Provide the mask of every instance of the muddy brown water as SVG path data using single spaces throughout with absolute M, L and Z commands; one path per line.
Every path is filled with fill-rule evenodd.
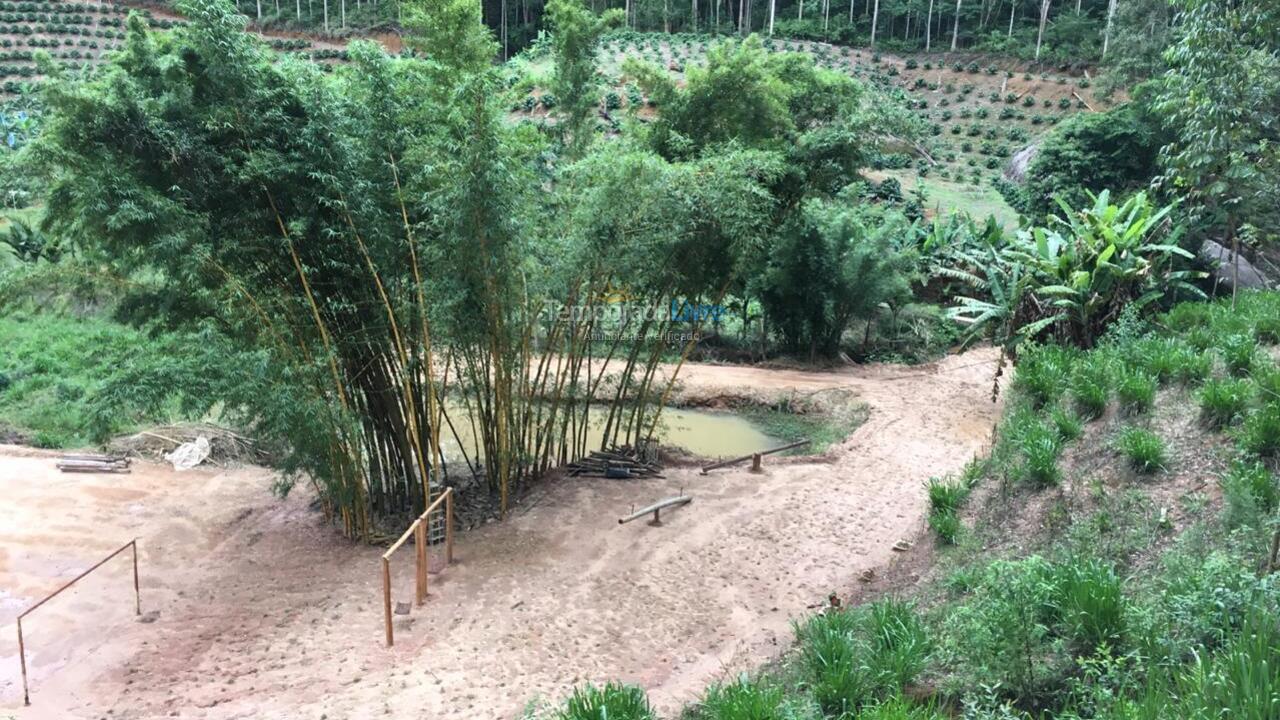
M 769 434 L 746 418 L 729 412 L 719 412 L 693 409 L 667 408 L 662 413 L 655 437 L 661 445 L 680 448 L 699 457 L 712 458 L 737 457 L 783 445 L 786 441 Z M 457 436 L 445 429 L 441 436 L 441 444 L 447 459 L 456 462 L 462 459 L 459 449 L 459 440 L 471 458 L 476 456 L 475 438 L 464 407 L 450 403 L 449 411 Z M 608 415 L 607 408 L 600 406 L 591 409 L 587 438 L 587 448 L 599 448 L 604 435 L 604 428 Z

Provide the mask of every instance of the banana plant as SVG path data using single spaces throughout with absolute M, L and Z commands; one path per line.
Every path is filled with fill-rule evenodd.
M 1128 305 L 1135 305 L 1140 309 L 1174 291 L 1203 295 L 1189 282 L 1204 273 L 1175 269 L 1175 258 L 1193 259 L 1193 255 L 1176 244 L 1181 229 L 1175 229 L 1166 236 L 1163 230 L 1172 207 L 1154 208 L 1145 193 L 1138 193 L 1119 205 L 1112 204 L 1109 191 L 1090 196 L 1093 205 L 1077 213 L 1059 200 L 1064 215 L 1052 218 L 1049 226 L 1020 232 L 1008 255 L 1011 260 L 1025 265 L 1035 278 L 1034 293 L 1068 320 L 1056 326 L 1061 339 L 1090 348 L 1102 330 Z
M 1045 315 L 1033 296 L 1034 275 L 1028 272 L 1022 263 L 1007 257 L 992 247 L 986 262 L 982 264 L 984 278 L 975 285 L 986 297 L 960 296 L 956 298 L 958 304 L 947 311 L 948 317 L 968 327 L 965 344 L 987 336 L 1001 350 L 993 382 L 992 401 L 998 398 L 1000 383 L 1007 362 L 1016 359 L 1021 347 L 1049 327 L 1063 319 L 1064 313 L 1058 312 Z

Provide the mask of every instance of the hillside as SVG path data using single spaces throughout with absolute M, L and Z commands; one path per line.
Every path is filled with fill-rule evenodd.
M 120 46 L 125 38 L 124 21 L 130 12 L 141 12 L 150 27 L 160 29 L 172 28 L 185 22 L 181 16 L 162 7 L 106 2 L 81 3 L 64 0 L 45 0 L 38 2 L 23 0 L 0 0 L 0 102 L 19 93 L 21 87 L 42 80 L 34 57 L 39 51 L 45 51 L 58 63 L 71 70 L 98 65 L 106 55 Z M 344 58 L 343 44 L 297 33 L 280 33 L 261 33 L 271 47 L 280 51 L 302 53 L 319 62 Z
M 1062 121 L 1076 114 L 1111 108 L 1119 98 L 1100 93 L 1087 65 L 1072 70 L 1048 72 L 1036 64 L 979 53 L 891 54 L 813 41 L 766 38 L 763 45 L 769 52 L 796 52 L 810 55 L 818 65 L 869 82 L 910 109 L 926 129 L 923 150 L 906 145 L 879 157 L 868 177 L 876 181 L 893 177 L 907 194 L 923 191 L 928 209 L 944 214 L 958 210 L 977 217 L 996 216 L 1006 227 L 1015 227 L 1017 215 L 996 188 L 1015 153 L 1036 143 Z M 622 32 L 603 38 L 596 59 L 606 87 L 598 110 L 612 124 L 633 112 L 642 119 L 653 115 L 642 92 L 624 76 L 623 63 L 628 57 L 651 62 L 682 78 L 686 66 L 705 64 L 707 50 L 731 39 L 702 35 Z M 509 61 L 518 79 L 514 88 L 525 95 L 514 100 L 515 115 L 543 119 L 554 109 L 556 98 L 547 91 L 552 67 L 548 57 L 536 49 Z

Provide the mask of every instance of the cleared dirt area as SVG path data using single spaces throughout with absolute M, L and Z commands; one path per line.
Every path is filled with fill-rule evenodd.
M 874 366 L 819 372 L 694 365 L 681 371 L 686 395 L 768 390 L 846 388 L 870 407 L 870 418 L 852 437 L 820 458 L 767 461 L 763 475 L 736 468 L 701 477 L 695 469 L 668 469 L 664 480 L 626 481 L 564 479 L 546 483 L 505 523 L 487 525 L 459 536 L 456 564 L 431 578 L 431 599 L 397 622 L 397 645 L 383 648 L 377 548 L 350 544 L 323 523 L 302 486 L 284 502 L 271 496 L 269 471 L 256 468 L 175 471 L 140 462 L 129 475 L 62 475 L 50 453 L 0 446 L 0 452 L 0 670 L 0 717 L 37 718 L 511 718 L 534 699 L 557 700 L 578 682 L 614 679 L 645 685 L 661 711 L 672 712 L 720 675 L 755 666 L 787 647 L 790 621 L 833 591 L 849 590 L 863 570 L 888 564 L 895 541 L 914 538 L 924 525 L 926 478 L 958 469 L 986 445 L 999 409 L 988 398 L 996 354 L 984 348 L 922 367 Z M 103 555 L 134 536 L 140 538 L 143 612 L 159 612 L 152 622 L 135 621 L 128 559 L 120 558 L 24 621 L 34 706 L 23 709 L 13 616 Z M 695 502 L 665 515 L 662 527 L 617 523 L 618 516 L 683 489 Z M 412 549 L 396 565 L 396 599 L 412 600 Z

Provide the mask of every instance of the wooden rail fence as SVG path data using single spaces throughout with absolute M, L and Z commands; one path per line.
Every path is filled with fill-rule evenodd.
M 446 565 L 453 562 L 454 523 L 453 518 L 453 488 L 446 488 L 390 547 L 381 557 L 385 637 L 387 647 L 393 646 L 394 640 L 392 621 L 391 579 L 390 564 L 391 556 L 413 535 L 415 544 L 415 602 L 419 607 L 423 604 L 428 594 L 428 532 L 431 514 L 444 506 L 445 520 L 445 543 Z
M 135 592 L 135 615 L 141 614 L 136 538 L 122 546 L 21 613 L 17 618 L 17 631 L 23 690 L 24 705 L 30 706 L 27 665 L 25 658 L 25 646 L 22 625 L 22 620 L 27 616 L 69 588 L 77 582 L 126 550 L 132 548 L 132 558 L 133 580 Z

